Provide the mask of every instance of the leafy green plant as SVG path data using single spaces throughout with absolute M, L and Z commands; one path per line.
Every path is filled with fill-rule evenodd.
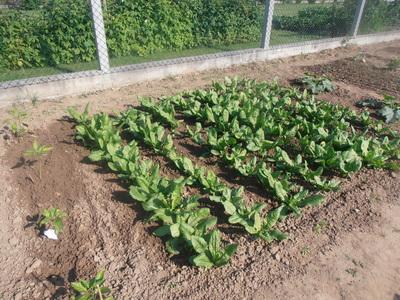
M 213 266 L 220 266 L 224 265 L 228 262 L 230 258 L 236 251 L 238 245 L 232 244 L 229 245 L 224 248 L 221 247 L 220 235 L 219 231 L 214 230 L 202 238 L 203 237 L 192 237 L 191 242 L 195 250 L 198 254 L 191 258 L 194 265 L 201 267 L 209 268 Z
M 161 121 L 165 122 L 169 125 L 174 129 L 178 127 L 179 126 L 179 122 L 175 119 L 175 111 L 174 106 L 169 103 L 161 101 L 157 103 L 152 101 L 153 100 L 146 98 L 144 98 L 140 100 L 141 107 L 150 112 L 154 115 L 155 115 L 162 120 Z
M 302 78 L 301 78 L 299 82 L 303 85 L 305 89 L 309 90 L 312 94 L 318 94 L 324 92 L 330 92 L 334 90 L 335 88 L 334 84 L 332 83 L 330 79 L 324 76 L 320 77 L 311 74 L 307 74 Z
M 315 206 L 320 204 L 324 199 L 325 198 L 321 195 L 309 195 L 309 191 L 303 189 L 296 193 L 296 194 L 289 197 L 285 202 L 285 206 L 282 212 L 282 215 L 286 215 L 290 212 L 294 212 L 296 215 L 300 215 L 300 209 L 306 206 Z
M 34 141 L 31 148 L 24 152 L 24 156 L 28 158 L 32 158 L 38 161 L 39 169 L 39 177 L 41 180 L 42 176 L 42 160 L 52 149 L 52 147 L 46 145 L 42 145 L 40 144 L 36 141 Z
M 385 95 L 383 100 L 372 98 L 362 99 L 355 104 L 359 107 L 365 107 L 374 109 L 378 110 L 376 112 L 377 116 L 384 120 L 386 123 L 390 123 L 395 122 L 400 120 L 400 104 L 397 103 L 395 97 L 387 95 Z
M 111 290 L 107 287 L 105 285 L 104 271 L 100 271 L 93 279 L 87 280 L 80 280 L 76 282 L 71 283 L 72 288 L 75 293 L 73 299 L 78 300 L 113 300 L 114 298 L 110 296 Z
M 87 103 L 83 112 L 81 113 L 76 110 L 76 108 L 72 107 L 68 107 L 67 110 L 68 113 L 71 118 L 77 123 L 81 124 L 85 124 L 89 122 L 90 120 L 89 113 L 90 105 L 91 104 Z
M 47 228 L 48 229 L 54 229 L 54 230 L 57 235 L 61 233 L 63 231 L 64 225 L 63 221 L 67 216 L 67 214 L 61 210 L 57 208 L 51 208 L 47 209 L 44 209 L 40 216 L 38 223 L 39 228 L 43 227 L 43 226 Z

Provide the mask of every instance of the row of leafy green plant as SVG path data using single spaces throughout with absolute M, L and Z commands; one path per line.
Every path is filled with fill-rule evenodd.
M 285 239 L 286 235 L 275 228 L 276 223 L 280 218 L 285 216 L 295 208 L 299 208 L 309 204 L 315 204 L 321 199 L 318 197 L 304 195 L 301 199 L 297 197 L 297 202 L 283 204 L 267 213 L 265 211 L 266 205 L 262 203 L 256 203 L 251 206 L 246 204 L 243 193 L 243 187 L 239 188 L 231 188 L 219 179 L 215 172 L 197 164 L 187 157 L 178 152 L 174 145 L 172 135 L 166 131 L 162 125 L 153 121 L 151 115 L 145 114 L 141 111 L 133 108 L 123 113 L 119 117 L 119 121 L 125 131 L 133 135 L 133 138 L 143 142 L 158 154 L 162 155 L 169 159 L 178 170 L 190 178 L 192 182 L 202 189 L 206 193 L 210 196 L 209 199 L 214 202 L 223 206 L 225 212 L 229 217 L 228 222 L 232 224 L 239 224 L 250 234 L 268 241 Z M 154 109 L 162 111 L 157 108 Z
M 109 168 L 131 184 L 130 193 L 133 199 L 142 203 L 143 208 L 151 214 L 150 220 L 158 221 L 161 225 L 154 234 L 167 239 L 167 250 L 172 254 L 194 252 L 198 255 L 191 259 L 195 265 L 209 267 L 227 263 L 237 246 L 229 246 L 224 250 L 210 250 L 211 236 L 220 234 L 211 228 L 218 223 L 209 208 L 203 208 L 197 197 L 183 197 L 184 185 L 196 185 L 210 202 L 209 206 L 220 205 L 228 217 L 228 222 L 242 227 L 248 234 L 268 241 L 285 239 L 287 235 L 277 229 L 277 223 L 291 213 L 300 214 L 303 206 L 320 204 L 325 197 L 317 191 L 336 190 L 340 181 L 330 178 L 333 173 L 338 176 L 351 174 L 360 170 L 362 166 L 392 169 L 398 168 L 400 138 L 397 133 L 372 120 L 367 113 L 358 115 L 348 109 L 316 100 L 305 91 L 282 87 L 275 83 L 257 82 L 249 80 L 228 79 L 223 83 L 214 83 L 210 91 L 199 90 L 165 98 L 158 102 L 142 98 L 140 109 L 131 108 L 114 117 L 102 113 L 89 118 L 87 111 L 80 115 L 72 111 L 73 118 L 80 124 L 76 127 L 78 139 L 93 150 L 89 158 L 94 161 L 106 161 Z M 197 143 L 208 148 L 212 154 L 221 158 L 223 163 L 234 169 L 240 176 L 254 176 L 276 201 L 271 210 L 267 210 L 265 203 L 248 204 L 243 187 L 232 188 L 221 180 L 214 171 L 200 165 L 178 151 L 174 143 L 175 134 L 187 134 Z M 184 177 L 172 180 L 161 178 L 157 165 L 149 160 L 140 159 L 138 142 L 168 159 Z M 191 214 L 201 214 L 210 224 L 199 231 L 196 224 L 188 224 Z M 177 113 L 198 122 L 195 127 L 188 127 L 186 131 L 182 131 L 181 121 L 177 119 Z M 121 137 L 122 133 L 127 142 L 125 146 Z
M 274 17 L 273 24 L 275 29 L 288 30 L 305 34 L 316 33 L 322 36 L 329 36 L 331 37 L 344 36 L 348 34 L 354 20 L 357 4 L 357 0 L 346 0 L 342 3 L 335 3 L 330 5 L 309 7 L 299 10 L 298 14 L 294 16 L 278 16 Z M 399 28 L 400 24 L 400 1 L 368 0 L 365 7 L 362 21 L 360 25 L 360 32 L 364 33 L 381 31 L 389 29 Z
M 305 182 L 319 190 L 334 190 L 340 185 L 338 180 L 325 178 L 328 174 L 346 175 L 360 170 L 362 166 L 393 169 L 398 168 L 400 138 L 396 132 L 386 129 L 379 123 L 373 121 L 366 112 L 359 116 L 350 110 L 324 102 L 317 102 L 305 92 L 301 93 L 294 89 L 283 88 L 276 84 L 258 83 L 251 81 L 228 80 L 225 84 L 216 83 L 210 91 L 196 91 L 164 99 L 157 105 L 146 100 L 141 102 L 148 110 L 151 106 L 153 113 L 176 128 L 175 108 L 186 116 L 201 122 L 196 124 L 195 128 L 188 128 L 188 133 L 196 143 L 207 146 L 212 154 L 221 157 L 223 161 L 244 176 L 253 176 L 280 200 L 287 204 L 291 192 L 301 190 L 297 195 L 308 195 L 307 190 L 288 180 L 292 178 L 299 182 Z
M 89 117 L 87 109 L 82 115 L 71 109 L 70 114 L 78 124 L 76 128 L 76 138 L 81 141 L 92 150 L 89 159 L 96 162 L 102 161 L 123 180 L 130 184 L 129 192 L 133 199 L 139 202 L 149 215 L 149 220 L 159 223 L 159 227 L 153 233 L 166 240 L 167 251 L 172 255 L 176 255 L 180 253 L 189 254 L 191 263 L 197 266 L 205 267 L 220 266 L 227 263 L 236 250 L 237 245 L 231 244 L 225 247 L 221 245 L 221 235 L 219 230 L 215 228 L 218 219 L 211 215 L 209 208 L 200 206 L 199 197 L 195 195 L 187 196 L 185 187 L 193 181 L 188 177 L 180 177 L 176 179 L 169 179 L 160 175 L 160 166 L 148 159 L 141 158 L 138 144 L 134 140 L 124 146 L 116 120 L 103 113 Z
M 108 46 L 110 56 L 146 55 L 162 49 L 175 50 L 181 50 L 199 46 L 222 45 L 245 42 L 258 41 L 261 34 L 263 10 L 257 2 L 250 0 L 166 0 L 156 1 L 134 0 L 109 0 L 104 2 L 104 15 Z M 48 0 L 42 2 L 38 9 L 32 11 L 16 10 L 14 12 L 0 13 L 0 68 L 13 69 L 38 66 L 77 62 L 85 62 L 94 60 L 96 52 L 90 13 L 89 1 L 83 0 Z

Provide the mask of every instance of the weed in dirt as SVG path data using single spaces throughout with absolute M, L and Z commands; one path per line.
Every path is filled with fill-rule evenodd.
M 43 157 L 47 155 L 52 149 L 52 147 L 46 145 L 42 145 L 40 144 L 36 141 L 34 141 L 31 148 L 24 152 L 24 157 L 31 158 L 32 158 L 38 161 L 39 169 L 39 179 L 42 179 L 42 163 Z
M 47 209 L 44 209 L 40 216 L 40 218 L 37 224 L 38 228 L 43 229 L 43 227 L 47 229 L 54 229 L 54 230 L 57 235 L 61 233 L 64 229 L 64 225 L 63 221 L 67 216 L 67 214 L 61 210 L 57 208 L 51 208 Z
M 171 289 L 177 288 L 175 287 L 178 286 L 174 283 L 170 283 L 169 285 L 168 283 L 168 288 Z
M 387 66 L 388 69 L 391 70 L 396 70 L 400 68 L 400 58 L 395 58 L 391 59 Z
M 311 254 L 311 248 L 307 246 L 305 246 L 305 248 L 304 246 L 300 252 L 303 257 L 305 257 Z
M 31 99 L 31 102 L 32 106 L 36 107 L 38 103 L 38 97 L 37 96 L 33 96 Z
M 328 228 L 329 224 L 327 220 L 320 220 L 314 227 L 314 232 L 318 233 L 316 234 L 320 234 L 322 233 Z
M 105 286 L 104 271 L 100 271 L 96 276 L 96 277 L 90 280 L 80 280 L 71 284 L 72 288 L 75 293 L 75 296 L 73 296 L 72 300 L 98 300 L 96 299 L 105 300 L 114 300 L 113 296 L 110 295 L 111 291 L 108 287 Z
M 354 61 L 360 61 L 364 63 L 366 63 L 366 53 L 364 52 L 360 52 L 354 57 Z
M 364 263 L 360 261 L 355 260 L 357 259 L 353 259 L 351 260 L 353 264 L 357 267 L 364 268 Z
M 356 267 L 364 268 L 365 267 L 363 262 L 357 260 L 346 254 L 345 253 L 345 258 L 352 262 L 352 264 Z
M 11 118 L 7 120 L 10 132 L 16 137 L 20 137 L 24 135 L 26 132 L 26 127 L 24 123 L 23 122 L 25 118 L 26 120 L 27 115 L 28 115 L 26 111 L 22 109 L 17 106 L 13 106 L 8 112 L 8 113 Z
M 353 268 L 349 268 L 345 270 L 345 271 L 353 277 L 356 277 L 357 273 L 357 270 Z

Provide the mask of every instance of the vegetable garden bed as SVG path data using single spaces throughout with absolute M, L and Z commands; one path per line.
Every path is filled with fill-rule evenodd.
M 318 95 L 314 101 L 311 95 L 286 84 L 301 77 L 307 64 L 298 59 L 290 61 L 279 61 L 279 68 L 253 65 L 215 72 L 221 79 L 211 86 L 204 86 L 211 81 L 208 73 L 143 85 L 143 90 L 136 87 L 79 97 L 58 103 L 35 103 L 29 114 L 46 121 L 44 129 L 32 131 L 32 121 L 20 114 L 16 127 L 29 125 L 26 135 L 12 140 L 5 153 L 0 182 L 5 191 L 4 211 L 0 211 L 0 228 L 5 228 L 13 235 L 5 239 L 5 253 L 13 254 L 7 245 L 13 243 L 16 257 L 1 261 L 10 275 L 1 274 L 0 291 L 9 299 L 21 292 L 22 298 L 43 299 L 51 298 L 68 299 L 72 294 L 71 283 L 94 277 L 104 269 L 106 282 L 115 298 L 202 298 L 226 294 L 238 299 L 250 294 L 262 299 L 267 294 L 278 299 L 295 294 L 311 296 L 309 286 L 337 285 L 345 295 L 360 295 L 362 289 L 353 282 L 379 268 L 396 279 L 396 273 L 379 259 L 379 255 L 395 257 L 397 251 L 392 251 L 398 228 L 396 219 L 387 216 L 396 215 L 399 189 L 398 164 L 398 132 L 383 127 L 397 128 L 397 123 L 385 124 L 353 105 L 365 96 L 377 96 L 340 80 L 334 80 L 335 91 Z M 57 241 L 40 238 L 32 227 L 23 228 L 34 215 L 50 207 L 56 207 L 65 213 L 64 228 Z M 35 140 L 53 149 L 38 164 L 24 158 Z M 282 83 L 229 79 L 224 83 L 223 74 L 241 74 L 246 77 L 263 78 L 280 74 Z M 73 112 L 74 122 L 64 117 L 66 107 L 92 102 L 90 113 Z M 393 290 L 384 274 L 378 281 L 386 284 L 377 295 Z M 132 101 L 132 94 L 153 96 L 141 98 L 141 103 Z M 338 98 L 344 106 L 330 104 Z M 371 259 L 370 249 L 380 249 Z M 289 64 L 287 76 L 280 73 Z M 294 73 L 292 64 L 302 65 Z M 365 238 L 374 243 L 366 248 Z M 366 235 L 360 240 L 356 232 Z M 49 119 L 58 121 L 48 125 Z M 327 295 L 338 295 L 328 290 Z M 297 283 L 305 286 L 303 292 Z M 368 282 L 367 291 L 373 288 Z
M 198 90 L 163 99 L 158 102 L 143 98 L 140 108 L 132 108 L 113 117 L 103 113 L 89 117 L 88 106 L 82 114 L 70 109 L 70 113 L 77 124 L 77 138 L 92 150 L 89 159 L 96 162 L 102 161 L 124 181 L 128 183 L 130 196 L 149 214 L 149 220 L 159 224 L 152 234 L 165 239 L 167 252 L 171 255 L 184 255 L 192 265 L 209 268 L 226 265 L 237 250 L 238 244 L 221 245 L 221 234 L 216 225 L 221 223 L 212 211 L 217 204 L 223 210 L 229 223 L 245 233 L 268 242 L 285 240 L 288 234 L 278 230 L 277 223 L 291 214 L 300 215 L 303 207 L 319 205 L 324 199 L 323 192 L 340 189 L 340 181 L 336 178 L 348 176 L 364 167 L 398 170 L 400 155 L 400 135 L 373 120 L 365 113 L 358 115 L 348 109 L 315 100 L 312 95 L 272 83 L 227 78 L 224 83 L 214 83 L 210 90 Z M 259 188 L 265 191 L 273 202 L 270 206 L 267 202 L 248 203 L 243 186 L 233 188 L 221 180 L 215 173 L 180 152 L 175 145 L 174 136 L 183 137 L 190 136 L 195 143 L 203 147 L 205 155 L 213 155 L 222 159 L 218 163 L 227 167 L 239 181 L 244 177 L 254 178 Z M 161 177 L 158 164 L 141 158 L 139 142 L 164 157 L 183 175 L 177 179 Z M 200 188 L 202 195 L 187 195 L 186 185 Z M 183 121 L 196 123 L 195 127 L 182 126 Z M 181 121 L 175 117 L 181 113 Z

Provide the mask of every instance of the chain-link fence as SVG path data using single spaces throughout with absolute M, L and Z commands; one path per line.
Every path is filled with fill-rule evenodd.
M 261 34 L 263 25 L 264 5 L 258 1 L 245 1 L 241 0 L 227 1 L 182 0 L 178 1 L 156 1 L 139 0 L 135 1 L 109 1 L 105 10 L 104 17 L 107 35 L 107 44 L 111 59 L 111 66 L 114 67 L 159 60 L 208 54 L 259 47 Z
M 192 56 L 207 55 L 235 50 L 268 48 L 301 43 L 311 44 L 322 39 L 353 37 L 357 35 L 395 30 L 400 30 L 400 0 L 285 0 L 281 1 L 267 0 L 164 0 L 157 1 L 138 0 L 1 0 L 0 13 L 0 89 L 61 79 L 90 76 L 97 74 L 120 71 L 124 68 L 135 68 L 135 64 Z
M 349 11 L 344 2 L 321 2 L 317 3 L 309 2 L 304 4 L 301 0 L 296 2 L 284 2 L 275 4 L 275 11 L 273 19 L 270 46 L 318 40 L 328 38 L 333 38 L 346 36 L 350 31 L 354 17 L 355 10 Z
M 359 33 L 362 34 L 376 33 L 386 31 L 396 30 L 400 30 L 400 0 L 379 1 L 377 0 L 366 0 L 366 2 L 364 10 L 360 24 Z
M 32 77 L 40 77 L 40 82 L 55 79 L 71 78 L 70 73 L 79 72 L 88 76 L 87 70 L 99 70 L 99 65 L 96 56 L 96 41 L 93 26 L 90 3 L 85 0 L 76 0 L 72 1 L 64 0 L 51 1 L 29 0 L 8 0 L 0 10 L 0 81 L 15 81 L 10 86 L 17 84 L 29 84 Z

